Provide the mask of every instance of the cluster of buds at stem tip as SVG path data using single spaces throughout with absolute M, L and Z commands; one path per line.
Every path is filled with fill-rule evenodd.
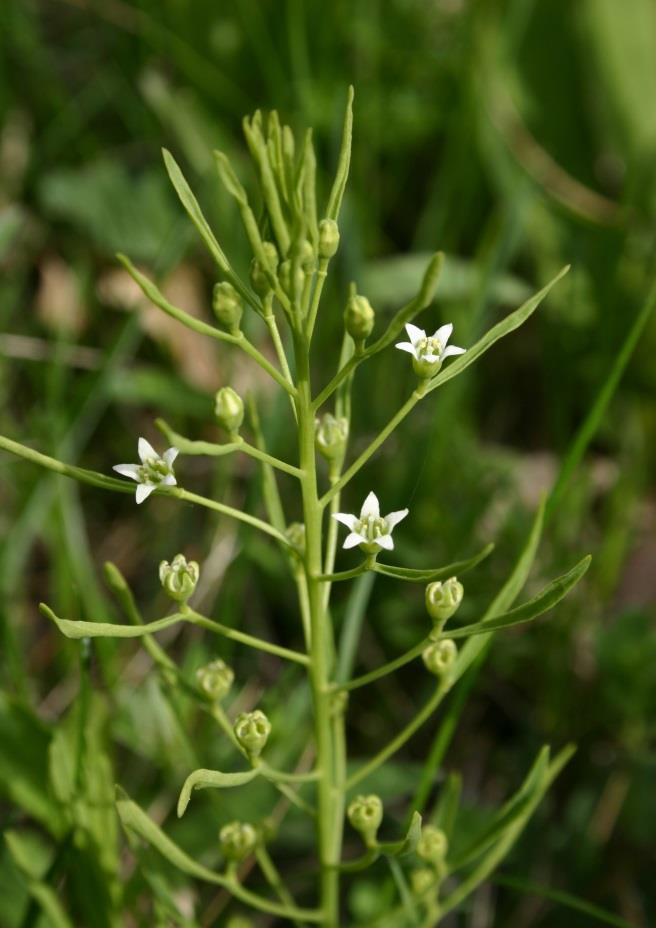
M 409 509 L 392 512 L 381 518 L 379 502 L 375 493 L 370 492 L 366 498 L 361 509 L 359 517 L 354 514 L 340 513 L 333 514 L 333 518 L 346 526 L 350 529 L 350 533 L 344 541 L 343 548 L 348 549 L 357 545 L 368 554 L 373 555 L 378 553 L 381 549 L 392 550 L 394 546 L 392 532 L 395 526 L 407 516 Z
M 453 330 L 453 324 L 449 323 L 440 327 L 432 336 L 427 336 L 425 331 L 412 324 L 406 324 L 405 328 L 409 338 L 409 342 L 397 343 L 395 347 L 412 355 L 412 363 L 415 374 L 422 380 L 429 379 L 438 373 L 444 360 L 450 356 L 459 355 L 465 353 L 466 349 L 455 346 L 446 346 Z
M 327 218 L 323 218 L 319 223 L 318 253 L 320 258 L 329 259 L 333 257 L 337 251 L 339 246 L 340 236 L 338 226 L 335 220 Z
M 156 488 L 164 486 L 173 486 L 177 483 L 173 468 L 173 464 L 179 452 L 175 447 L 171 447 L 160 456 L 145 438 L 140 437 L 138 443 L 138 454 L 141 464 L 121 464 L 112 466 L 114 471 L 137 482 L 136 495 L 136 503 L 141 504 Z
M 194 561 L 187 561 L 184 555 L 178 554 L 173 558 L 172 562 L 162 561 L 159 566 L 159 579 L 166 594 L 175 601 L 185 603 L 192 595 L 196 587 L 199 577 L 199 564 Z
M 422 659 L 427 670 L 434 675 L 439 678 L 445 677 L 451 669 L 457 657 L 457 647 L 455 643 L 452 639 L 441 639 L 441 640 L 429 643 L 422 653 Z
M 215 285 L 213 292 L 213 299 L 212 304 L 215 315 L 220 324 L 232 334 L 237 335 L 240 330 L 240 322 L 243 311 L 243 301 L 240 295 L 229 282 L 220 282 Z
M 222 853 L 229 862 L 239 863 L 254 851 L 258 842 L 258 835 L 254 826 L 248 823 L 234 821 L 222 827 L 219 833 L 219 840 Z
M 348 298 L 344 314 L 344 322 L 346 331 L 353 338 L 357 351 L 362 350 L 364 343 L 373 330 L 375 319 L 375 313 L 368 299 L 364 296 L 357 294 L 353 284 Z
M 200 688 L 205 695 L 213 702 L 217 703 L 226 697 L 232 686 L 234 679 L 234 672 L 222 659 L 216 659 L 215 660 L 199 668 L 196 672 L 196 678 Z
M 274 244 L 269 241 L 262 242 L 262 260 L 256 257 L 252 259 L 250 270 L 250 279 L 254 290 L 261 296 L 266 296 L 273 288 L 271 282 L 271 277 L 275 278 L 278 266 L 279 258 L 277 250 Z
M 219 425 L 227 431 L 231 439 L 237 438 L 244 418 L 244 404 L 239 394 L 230 387 L 223 387 L 216 393 L 215 400 L 215 414 Z
M 458 609 L 463 599 L 464 593 L 463 585 L 454 576 L 443 582 L 437 581 L 428 584 L 425 591 L 425 600 L 426 608 L 436 631 L 441 631 L 447 620 L 451 618 Z
M 241 713 L 235 720 L 233 728 L 236 739 L 251 760 L 258 758 L 265 747 L 271 731 L 271 725 L 266 715 L 260 710 Z
M 347 817 L 352 827 L 359 832 L 366 846 L 371 847 L 375 845 L 377 833 L 383 819 L 383 805 L 379 796 L 372 794 L 367 796 L 361 795 L 356 797 L 352 800 L 347 809 Z
M 445 861 L 448 849 L 448 841 L 446 835 L 440 828 L 430 824 L 423 827 L 416 849 L 417 856 L 426 863 L 431 865 L 438 877 L 441 878 L 446 874 L 446 865 Z
M 348 438 L 349 424 L 345 417 L 336 417 L 329 413 L 325 413 L 322 417 L 315 419 L 315 442 L 318 452 L 327 460 L 334 460 L 343 456 Z

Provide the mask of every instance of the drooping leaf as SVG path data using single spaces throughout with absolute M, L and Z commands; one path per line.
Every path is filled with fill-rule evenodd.
M 246 771 L 228 773 L 207 769 L 198 769 L 192 772 L 186 779 L 179 796 L 177 808 L 177 813 L 180 818 L 185 812 L 191 797 L 192 791 L 196 789 L 217 788 L 222 789 L 231 788 L 247 784 L 260 775 L 260 769 L 254 768 Z

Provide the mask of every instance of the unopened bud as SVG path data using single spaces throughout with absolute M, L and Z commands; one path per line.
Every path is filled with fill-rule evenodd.
M 344 321 L 346 330 L 356 343 L 361 345 L 371 333 L 374 325 L 375 315 L 373 308 L 366 297 L 356 294 L 351 294 L 347 302 L 344 317 Z
M 328 460 L 332 460 L 339 457 L 343 454 L 348 436 L 348 420 L 343 417 L 335 417 L 331 413 L 327 413 L 315 421 L 315 440 L 317 449 L 322 456 Z
M 338 226 L 335 220 L 324 218 L 319 223 L 319 236 L 318 249 L 320 258 L 330 258 L 334 256 L 338 249 L 340 238 Z
M 303 239 L 295 244 L 293 251 L 294 263 L 298 265 L 303 271 L 307 271 L 311 269 L 315 262 L 315 253 L 311 243 L 307 239 Z
M 423 896 L 436 885 L 436 875 L 434 870 L 428 867 L 422 867 L 411 870 L 410 877 L 411 888 L 414 894 L 419 897 Z
M 243 310 L 243 305 L 242 300 L 239 294 L 231 284 L 227 282 L 216 283 L 213 292 L 213 310 L 220 324 L 233 334 L 237 334 L 239 330 L 239 326 Z
M 438 581 L 431 583 L 426 587 L 425 596 L 426 608 L 435 625 L 441 628 L 448 619 L 453 616 L 461 604 L 465 590 L 462 585 L 454 576 L 443 582 Z
M 196 670 L 196 677 L 201 689 L 212 701 L 219 702 L 228 694 L 234 680 L 234 672 L 222 659 L 217 659 Z
M 444 832 L 436 826 L 428 824 L 423 827 L 416 849 L 416 853 L 423 861 L 433 864 L 441 864 L 444 860 L 446 856 L 448 848 L 448 841 Z
M 275 275 L 278 265 L 278 253 L 274 244 L 268 241 L 262 242 L 263 250 L 263 256 L 266 266 L 266 268 L 260 259 L 254 258 L 251 263 L 250 274 L 251 283 L 254 289 L 260 296 L 264 296 L 272 290 L 270 279 L 270 275 Z
M 220 844 L 223 855 L 230 861 L 238 862 L 244 859 L 255 850 L 258 838 L 256 829 L 251 824 L 234 821 L 221 828 L 219 835 Z
M 194 561 L 187 561 L 183 554 L 178 554 L 173 558 L 172 562 L 162 561 L 159 567 L 159 579 L 165 591 L 169 597 L 178 602 L 186 602 L 195 590 L 199 577 L 199 565 Z
M 383 805 L 381 799 L 376 795 L 372 794 L 367 796 L 360 795 L 353 799 L 347 809 L 347 817 L 352 827 L 361 834 L 364 842 L 368 847 L 376 842 L 376 835 L 383 818 Z
M 234 723 L 234 733 L 240 745 L 252 759 L 260 755 L 266 744 L 271 731 L 271 725 L 266 715 L 260 709 L 255 711 L 242 713 L 237 717 Z
M 290 260 L 286 260 L 280 265 L 279 272 L 279 279 L 281 287 L 290 299 L 294 299 L 302 292 L 304 281 L 304 274 L 301 266 L 297 263 Z
M 231 387 L 223 387 L 217 393 L 215 397 L 215 414 L 220 425 L 232 436 L 236 436 L 243 421 L 244 417 L 244 405 L 240 396 Z
M 305 551 L 305 537 L 306 539 L 305 525 L 301 523 L 296 522 L 290 523 L 285 532 L 285 536 L 296 552 L 302 555 Z
M 457 656 L 457 647 L 455 643 L 452 639 L 442 639 L 427 646 L 422 653 L 422 659 L 428 671 L 438 677 L 446 675 L 452 666 Z

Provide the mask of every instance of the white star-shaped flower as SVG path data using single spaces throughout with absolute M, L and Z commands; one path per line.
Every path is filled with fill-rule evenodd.
M 410 342 L 397 343 L 395 347 L 409 353 L 413 356 L 413 367 L 417 375 L 424 378 L 434 376 L 439 370 L 444 360 L 450 356 L 459 355 L 465 353 L 466 349 L 455 346 L 448 346 L 448 342 L 453 330 L 453 324 L 449 323 L 442 326 L 431 336 L 427 336 L 425 331 L 409 323 L 405 326 Z
M 365 500 L 361 509 L 359 517 L 353 514 L 341 513 L 333 513 L 333 518 L 350 529 L 350 533 L 344 541 L 343 548 L 348 549 L 358 545 L 369 554 L 377 553 L 381 549 L 392 550 L 394 546 L 392 532 L 395 526 L 407 516 L 409 509 L 393 512 L 381 518 L 378 497 L 371 491 Z
M 121 464 L 113 466 L 113 470 L 125 477 L 129 477 L 138 483 L 136 490 L 136 503 L 140 504 L 159 486 L 171 486 L 177 483 L 172 465 L 179 453 L 177 448 L 171 447 L 160 456 L 145 438 L 140 437 L 138 443 L 138 454 L 142 464 Z

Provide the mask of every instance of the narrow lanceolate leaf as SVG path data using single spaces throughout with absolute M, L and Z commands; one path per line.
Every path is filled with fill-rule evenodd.
M 381 852 L 388 856 L 403 856 L 414 852 L 421 836 L 422 822 L 422 817 L 420 813 L 416 811 L 413 814 L 409 828 L 404 839 L 398 842 L 382 843 L 379 845 Z
M 247 784 L 257 777 L 261 773 L 256 767 L 251 770 L 228 773 L 206 769 L 197 769 L 188 776 L 181 790 L 177 807 L 177 813 L 180 818 L 185 812 L 191 797 L 192 791 L 196 789 L 217 788 L 222 789 L 235 787 Z
M 549 756 L 544 748 L 524 785 L 529 787 L 525 795 L 530 797 L 524 805 L 522 796 L 522 809 L 512 821 L 505 826 L 492 846 L 479 857 L 478 862 L 474 868 L 441 904 L 441 913 L 445 914 L 455 908 L 477 888 L 480 884 L 486 880 L 508 853 L 517 840 L 526 824 L 553 781 L 574 753 L 574 748 L 570 746 L 563 749 L 545 768 L 545 759 Z
M 331 191 L 326 211 L 326 217 L 334 220 L 338 219 L 347 182 L 350 166 L 352 141 L 354 87 L 350 86 L 348 92 L 340 152 L 335 179 Z
M 509 610 L 525 583 L 535 559 L 543 529 L 545 505 L 543 501 L 537 511 L 526 542 L 510 576 L 490 604 L 483 617 L 483 623 Z M 450 678 L 453 684 L 462 676 L 485 648 L 489 640 L 489 636 L 481 635 L 469 639 L 459 653 Z
M 449 869 L 452 873 L 468 866 L 498 840 L 506 830 L 524 814 L 544 780 L 549 767 L 550 749 L 545 745 L 538 754 L 523 783 L 514 795 L 494 814 L 489 822 L 454 856 L 449 859 Z
M 321 922 L 321 914 L 314 910 L 276 903 L 246 889 L 238 883 L 199 864 L 172 841 L 165 834 L 138 805 L 133 802 L 123 791 L 119 790 L 116 804 L 119 817 L 124 827 L 145 841 L 154 848 L 177 869 L 188 875 L 226 888 L 238 899 L 258 910 L 287 919 L 312 922 Z
M 426 582 L 461 575 L 475 567 L 491 553 L 494 548 L 494 544 L 490 543 L 479 552 L 471 558 L 455 562 L 438 568 L 422 570 L 423 569 L 406 568 L 382 564 L 376 561 L 375 572 L 391 577 L 414 582 Z
M 231 273 L 230 263 L 214 235 L 202 212 L 199 204 L 174 158 L 168 150 L 163 149 L 162 153 L 167 171 L 171 181 L 182 204 L 220 268 L 226 273 Z
M 428 393 L 459 374 L 489 349 L 497 341 L 522 325 L 534 312 L 552 288 L 569 270 L 569 265 L 563 268 L 547 285 L 529 299 L 520 307 L 486 332 L 472 347 L 467 349 L 466 353 L 460 356 L 429 382 Z
M 431 258 L 424 274 L 420 288 L 416 296 L 398 311 L 391 320 L 386 330 L 380 338 L 370 346 L 366 353 L 367 357 L 377 353 L 393 342 L 401 332 L 405 324 L 413 319 L 417 314 L 430 305 L 434 298 L 439 279 L 444 263 L 444 252 L 437 252 Z
M 164 618 L 138 626 L 64 619 L 59 618 L 46 604 L 42 603 L 39 606 L 41 613 L 55 623 L 59 629 L 67 638 L 74 639 L 103 637 L 116 638 L 139 638 L 167 628 L 178 622 L 187 620 L 184 615 L 176 613 Z
M 568 572 L 555 580 L 542 590 L 537 596 L 518 607 L 495 617 L 473 624 L 450 630 L 444 633 L 445 637 L 454 638 L 461 638 L 485 633 L 531 621 L 555 606 L 579 581 L 587 570 L 591 561 L 591 557 L 587 556 Z

